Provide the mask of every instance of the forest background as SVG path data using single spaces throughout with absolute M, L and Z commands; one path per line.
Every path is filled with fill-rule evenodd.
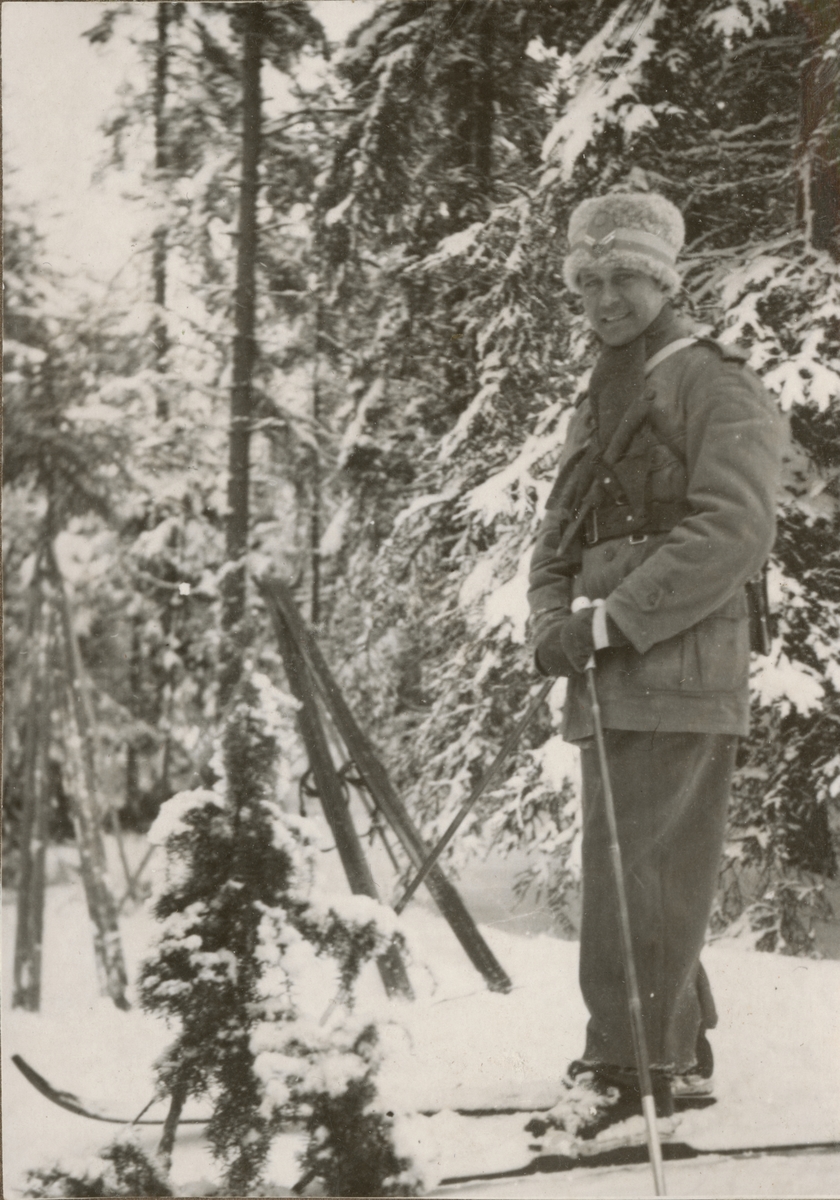
M 103 287 L 46 261 L 38 211 L 17 196 L 13 159 L 5 174 L 4 435 L 5 748 L 4 883 L 14 885 L 26 869 L 26 799 L 39 753 L 52 841 L 73 837 L 72 791 L 84 787 L 58 701 L 44 701 L 53 625 L 69 613 L 79 678 L 85 681 L 99 797 L 123 830 L 144 834 L 164 801 L 196 778 L 244 662 L 284 686 L 283 668 L 255 580 L 274 573 L 290 585 L 354 709 L 430 845 L 450 821 L 536 687 L 526 631 L 525 581 L 528 559 L 568 420 L 593 357 L 579 306 L 559 278 L 569 211 L 584 196 L 622 188 L 660 190 L 686 214 L 682 308 L 712 335 L 742 342 L 789 421 L 790 441 L 769 582 L 775 630 L 771 656 L 753 661 L 753 736 L 742 745 L 713 930 L 741 933 L 760 949 L 809 954 L 837 866 L 840 782 L 840 292 L 839 17 L 832 0 L 619 0 L 389 0 L 369 5 L 342 45 L 328 41 L 321 0 L 267 4 L 171 3 L 88 4 L 90 55 L 121 49 L 129 66 L 105 122 L 111 151 L 100 169 L 146 213 L 131 262 Z M 561 682 L 497 788 L 485 796 L 456 841 L 451 866 L 489 849 L 529 852 L 520 890 L 549 902 L 560 928 L 573 933 L 580 833 L 576 762 L 557 734 Z M 285 772 L 288 807 L 313 803 L 298 793 L 306 763 L 299 746 Z

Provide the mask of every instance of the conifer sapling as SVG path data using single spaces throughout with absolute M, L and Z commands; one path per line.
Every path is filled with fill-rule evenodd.
M 206 1131 L 215 1157 L 225 1166 L 225 1186 L 238 1195 L 250 1193 L 260 1182 L 273 1134 L 303 1119 L 312 1138 L 303 1168 L 347 1194 L 381 1194 L 382 1184 L 410 1189 L 409 1162 L 395 1154 L 390 1137 L 390 1116 L 375 1112 L 376 1028 L 354 1019 L 350 1011 L 353 985 L 360 969 L 397 935 L 394 915 L 366 897 L 347 897 L 326 905 L 313 893 L 318 825 L 284 810 L 281 801 L 288 786 L 286 769 L 295 748 L 292 720 L 295 702 L 275 689 L 266 677 L 255 673 L 242 685 L 223 732 L 215 769 L 221 776 L 213 788 L 180 793 L 166 804 L 149 835 L 166 849 L 165 878 L 153 908 L 162 925 L 156 954 L 142 968 L 141 995 L 144 1007 L 178 1019 L 179 1033 L 157 1066 L 160 1090 L 212 1098 L 212 1115 Z

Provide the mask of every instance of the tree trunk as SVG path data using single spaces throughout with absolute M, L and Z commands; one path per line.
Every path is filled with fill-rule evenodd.
M 493 59 L 496 13 L 491 7 L 484 15 L 481 25 L 479 39 L 479 62 L 475 72 L 474 89 L 474 110 L 472 120 L 472 159 L 476 174 L 485 197 L 489 199 L 492 173 L 493 103 L 494 96 L 493 77 Z
M 137 719 L 140 715 L 142 691 L 142 650 L 140 632 L 142 619 L 138 613 L 131 617 L 131 629 L 127 668 L 129 701 L 128 706 L 133 718 Z M 138 822 L 141 816 L 140 803 L 140 781 L 139 758 L 136 746 L 133 741 L 129 739 L 126 750 L 125 793 L 125 808 L 128 812 L 132 822 Z
M 97 790 L 93 722 L 84 690 L 81 665 L 69 602 L 54 551 L 50 548 L 49 557 L 52 580 L 56 591 L 62 629 L 61 645 L 63 664 L 63 725 L 73 820 L 80 857 L 81 872 L 89 913 L 94 929 L 94 949 L 101 992 L 110 996 L 117 1007 L 127 1009 L 129 1005 L 125 994 L 127 979 L 119 929 L 116 903 L 107 883 L 107 868 Z
M 222 587 L 222 618 L 223 640 L 220 679 L 220 705 L 224 705 L 240 673 L 243 648 L 246 589 L 245 560 L 248 542 L 249 518 L 249 461 L 252 403 L 252 377 L 255 358 L 255 275 L 257 248 L 257 206 L 261 129 L 261 90 L 260 83 L 262 5 L 254 3 L 242 4 L 243 19 L 241 172 L 233 354 L 226 545 L 227 570 Z
M 313 433 L 315 444 L 312 452 L 310 538 L 311 580 L 310 621 L 313 626 L 318 624 L 320 617 L 320 587 L 321 565 L 320 543 L 321 537 L 321 487 L 320 446 L 317 439 L 320 425 L 320 405 L 318 363 L 321 329 L 321 303 L 319 294 L 315 302 L 313 352 L 312 405 Z
M 493 69 L 495 26 L 498 16 L 494 5 L 484 0 L 478 5 L 465 6 L 457 0 L 449 0 L 449 19 L 454 31 L 452 37 L 463 38 L 468 58 L 452 65 L 447 89 L 448 127 L 453 140 L 454 165 L 473 178 L 464 187 L 463 183 L 448 201 L 456 227 L 460 227 L 465 206 L 471 205 L 478 196 L 488 201 L 492 174 L 492 147 L 494 116 L 494 86 Z
M 153 116 L 154 122 L 155 172 L 158 187 L 163 190 L 168 162 L 165 110 L 168 87 L 169 46 L 168 29 L 171 17 L 171 0 L 159 0 L 156 11 L 155 65 L 153 87 Z M 167 289 L 167 252 L 168 232 L 165 223 L 160 223 L 152 233 L 152 277 L 154 309 L 151 332 L 155 370 L 162 375 L 166 372 L 169 349 L 169 338 L 165 312 Z M 129 709 L 136 719 L 140 714 L 142 680 L 141 676 L 142 650 L 140 635 L 141 618 L 137 614 L 133 618 L 128 666 L 129 684 Z M 126 750 L 126 786 L 125 807 L 136 822 L 141 816 L 139 805 L 139 758 L 136 746 L 129 741 Z M 160 386 L 156 396 L 156 416 L 163 422 L 171 415 L 168 399 Z
M 30 672 L 28 706 L 26 718 L 24 796 L 20 832 L 20 871 L 18 887 L 17 920 L 15 948 L 13 1006 L 36 1012 L 40 1007 L 46 853 L 49 827 L 49 750 L 51 734 L 51 619 L 40 582 L 37 578 L 33 583 L 33 618 L 30 631 L 33 660 Z
M 161 0 L 157 6 L 156 20 L 157 36 L 155 53 L 154 108 L 155 168 L 158 184 L 162 185 L 168 162 L 165 116 L 165 107 L 167 94 L 169 49 L 168 42 L 168 28 L 170 17 L 170 0 Z M 167 264 L 167 230 L 165 224 L 160 224 L 153 233 L 152 264 L 155 312 L 152 337 L 155 348 L 155 360 L 157 371 L 165 372 L 169 347 L 169 337 L 164 311 L 166 302 Z M 162 421 L 169 417 L 168 400 L 159 389 L 156 404 L 156 414 Z
M 840 127 L 838 123 L 838 103 L 840 99 L 840 67 L 837 56 L 826 53 L 830 37 L 840 28 L 840 19 L 835 0 L 812 0 L 796 7 L 807 28 L 807 57 L 803 67 L 800 88 L 800 128 L 798 216 L 805 225 L 808 240 L 815 248 L 828 251 L 836 260 L 840 259 Z
M 170 1170 L 176 1134 L 182 1111 L 187 1099 L 188 1093 L 185 1084 L 178 1084 L 173 1091 L 170 1100 L 170 1106 L 165 1120 L 161 1138 L 157 1152 L 167 1172 Z

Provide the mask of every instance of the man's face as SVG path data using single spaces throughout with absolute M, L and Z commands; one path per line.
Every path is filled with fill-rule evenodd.
M 662 309 L 666 296 L 659 284 L 644 273 L 623 267 L 593 265 L 580 272 L 579 279 L 586 315 L 592 328 L 603 341 L 612 346 L 624 345 L 633 340 L 649 326 Z

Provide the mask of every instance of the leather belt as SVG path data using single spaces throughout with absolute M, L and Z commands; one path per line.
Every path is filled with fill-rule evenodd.
M 588 514 L 583 527 L 583 542 L 587 548 L 607 540 L 629 536 L 639 541 L 643 540 L 643 535 L 668 532 L 683 520 L 689 511 L 686 501 L 679 500 L 671 502 L 651 501 L 642 515 L 635 515 L 629 505 L 613 504 L 597 506 Z

